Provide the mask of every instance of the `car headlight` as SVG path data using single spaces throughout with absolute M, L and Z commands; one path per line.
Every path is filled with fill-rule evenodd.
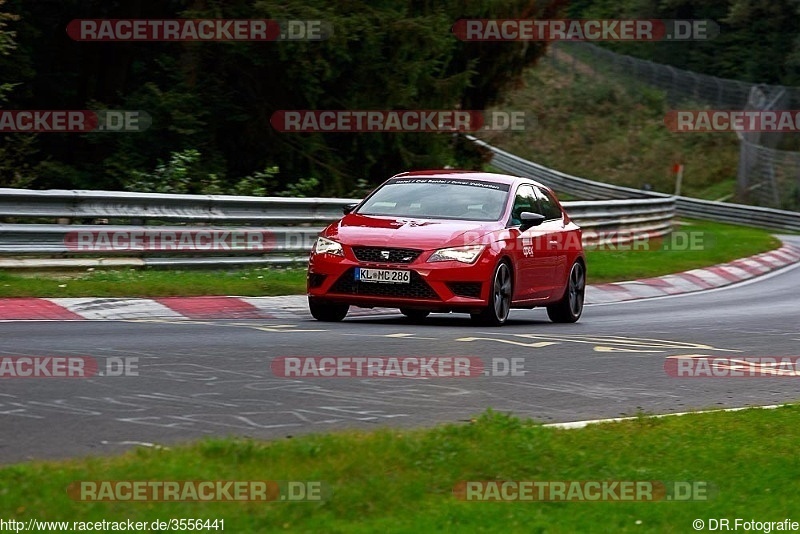
M 484 245 L 476 245 L 472 246 L 466 246 L 450 248 L 440 249 L 436 251 L 429 257 L 428 262 L 453 261 L 458 261 L 464 263 L 470 264 L 475 262 L 485 247 Z
M 339 243 L 323 237 L 318 237 L 314 247 L 314 252 L 319 254 L 321 253 L 325 253 L 338 256 L 344 256 L 342 245 Z

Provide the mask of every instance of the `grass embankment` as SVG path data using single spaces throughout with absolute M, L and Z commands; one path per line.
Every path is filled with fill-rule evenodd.
M 738 259 L 774 249 L 780 246 L 780 241 L 765 230 L 705 221 L 686 221 L 686 223 L 675 227 L 674 232 L 660 243 L 654 242 L 650 244 L 650 250 L 635 250 L 636 244 L 629 245 L 629 250 L 614 250 L 602 248 L 595 250 L 587 249 L 588 283 L 599 283 L 646 278 L 705 267 Z
M 682 195 L 714 200 L 732 197 L 735 191 L 739 151 L 738 139 L 734 133 L 715 133 L 675 134 L 664 125 L 664 117 L 669 108 L 662 93 L 651 88 L 642 88 L 632 93 L 624 89 L 626 82 L 607 77 L 600 68 L 600 74 L 578 62 L 575 69 L 565 64 L 559 70 L 545 58 L 539 65 L 526 71 L 519 87 L 506 93 L 504 100 L 494 107 L 503 111 L 523 111 L 536 115 L 538 124 L 523 131 L 495 132 L 480 133 L 480 138 L 516 155 L 570 174 L 598 181 L 641 189 L 648 183 L 656 192 L 674 193 L 675 181 L 671 169 L 674 162 L 681 161 L 685 166 Z
M 135 521 L 175 518 L 224 519 L 226 532 L 691 532 L 694 519 L 731 518 L 782 521 L 795 507 L 800 487 L 795 445 L 800 439 L 800 407 L 790 406 L 772 410 L 754 410 L 653 419 L 645 418 L 572 430 L 557 430 L 498 414 L 485 414 L 471 424 L 442 426 L 424 430 L 384 430 L 368 433 L 337 433 L 270 442 L 227 439 L 213 439 L 168 450 L 141 449 L 119 457 L 17 465 L 0 469 L 0 518 L 83 521 L 131 519 Z M 173 503 L 142 502 L 90 503 L 71 500 L 65 491 L 69 483 L 82 480 L 287 480 L 324 481 L 330 494 L 324 502 Z M 452 494 L 457 482 L 486 480 L 585 481 L 687 481 L 708 483 L 710 499 L 691 502 L 464 502 Z
M 138 270 L 134 269 L 116 270 L 96 270 L 77 273 L 62 273 L 56 274 L 44 272 L 35 275 L 0 273 L 0 297 L 149 297 L 213 295 L 268 296 L 305 293 L 306 273 L 304 268 L 286 269 L 254 268 L 228 271 L 213 271 Z
M 150 297 L 214 295 L 267 296 L 305 293 L 305 269 L 277 269 L 266 268 L 228 271 L 103 270 L 68 274 L 37 273 L 35 277 L 28 275 L 0 273 L 0 297 Z M 709 222 L 693 221 L 676 227 L 675 233 L 661 244 L 649 243 L 651 250 L 610 250 L 606 248 L 587 251 L 590 284 L 635 279 L 672 273 L 716 264 L 774 249 L 781 243 L 765 230 Z

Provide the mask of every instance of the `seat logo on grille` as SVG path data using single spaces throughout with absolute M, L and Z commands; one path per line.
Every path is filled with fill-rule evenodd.
M 382 258 L 388 260 L 390 257 L 390 251 L 386 250 L 380 252 L 380 254 Z

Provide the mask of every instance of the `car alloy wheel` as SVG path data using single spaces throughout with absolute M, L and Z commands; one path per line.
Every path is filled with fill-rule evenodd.
M 585 296 L 586 273 L 585 268 L 581 262 L 575 262 L 571 268 L 564 294 L 561 300 L 555 304 L 547 307 L 548 315 L 553 322 L 564 323 L 574 323 L 581 317 L 584 304 Z
M 488 307 L 480 313 L 472 315 L 473 319 L 479 320 L 481 322 L 497 326 L 504 324 L 508 317 L 510 311 L 513 288 L 513 284 L 511 268 L 507 262 L 502 261 L 496 267 L 490 283 L 490 293 Z

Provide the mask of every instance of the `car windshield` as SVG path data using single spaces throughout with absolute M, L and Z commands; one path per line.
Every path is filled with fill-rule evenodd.
M 356 211 L 360 214 L 439 219 L 453 219 L 479 221 L 498 221 L 503 213 L 508 195 L 510 185 L 479 180 L 430 178 L 393 178 L 378 190 Z

